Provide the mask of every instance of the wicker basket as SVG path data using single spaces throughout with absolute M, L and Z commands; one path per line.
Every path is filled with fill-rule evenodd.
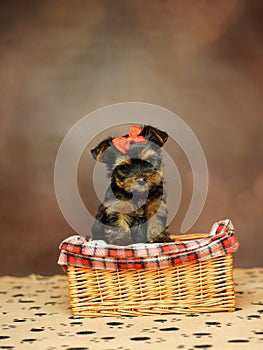
M 121 316 L 125 315 L 134 316 L 152 315 L 157 314 L 190 313 L 229 311 L 235 311 L 235 298 L 233 276 L 233 264 L 232 253 L 200 262 L 173 267 L 146 270 L 142 269 L 134 270 L 105 270 L 67 266 L 67 272 L 71 306 L 73 316 L 97 317 L 102 316 Z M 188 240 L 208 237 L 206 233 L 180 236 L 174 236 L 175 240 Z

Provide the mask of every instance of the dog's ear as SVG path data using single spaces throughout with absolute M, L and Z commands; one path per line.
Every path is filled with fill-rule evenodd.
M 146 139 L 152 142 L 153 142 L 159 146 L 162 147 L 167 140 L 168 139 L 168 135 L 167 133 L 152 126 L 146 125 L 145 125 L 140 135 L 144 136 Z
M 104 140 L 98 144 L 95 148 L 91 150 L 92 155 L 94 159 L 100 162 L 105 163 L 109 162 L 112 159 L 111 154 L 111 149 L 108 148 L 112 146 L 112 138 L 107 138 L 109 139 Z

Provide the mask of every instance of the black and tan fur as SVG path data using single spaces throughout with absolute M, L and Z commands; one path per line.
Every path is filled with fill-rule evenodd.
M 144 126 L 140 134 L 145 137 L 147 143 L 143 144 L 130 143 L 130 148 L 125 155 L 120 152 L 112 145 L 112 137 L 103 141 L 95 148 L 91 151 L 94 158 L 98 161 L 107 164 L 108 174 L 111 178 L 111 184 L 106 193 L 104 201 L 99 207 L 92 230 L 92 238 L 98 240 L 105 240 L 108 244 L 127 245 L 134 243 L 147 242 L 166 242 L 171 240 L 166 230 L 167 208 L 163 186 L 163 174 L 161 154 L 161 148 L 167 140 L 168 136 L 165 132 L 157 129 L 151 126 Z

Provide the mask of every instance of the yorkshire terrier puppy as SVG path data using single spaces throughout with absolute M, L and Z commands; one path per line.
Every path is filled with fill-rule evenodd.
M 163 186 L 163 169 L 161 155 L 161 148 L 167 140 L 168 136 L 167 133 L 151 126 L 146 125 L 142 128 L 135 126 L 131 127 L 128 135 L 123 136 L 113 139 L 111 137 L 103 141 L 95 148 L 91 152 L 93 156 L 96 160 L 106 164 L 111 183 L 106 193 L 104 201 L 99 207 L 94 224 L 92 228 L 92 238 L 95 240 L 103 240 L 110 244 L 123 245 L 128 245 L 134 243 L 142 243 L 167 242 L 172 241 L 166 229 L 167 213 L 168 213 Z

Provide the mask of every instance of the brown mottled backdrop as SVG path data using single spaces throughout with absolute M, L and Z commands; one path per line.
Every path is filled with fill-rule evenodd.
M 53 274 L 61 271 L 56 265 L 59 242 L 73 232 L 61 213 L 56 202 L 53 181 L 54 163 L 59 146 L 66 132 L 82 117 L 100 107 L 124 101 L 139 101 L 153 103 L 167 108 L 178 114 L 192 128 L 203 147 L 209 167 L 209 189 L 207 201 L 202 214 L 191 231 L 206 231 L 218 219 L 230 217 L 235 224 L 241 246 L 235 257 L 236 266 L 263 266 L 262 241 L 263 174 L 262 159 L 262 87 L 262 60 L 263 56 L 262 35 L 262 1 L 239 0 L 215 1 L 194 0 L 188 1 L 161 0 L 139 1 L 31 0 L 1 1 L 0 5 L 1 50 L 0 61 L 1 127 L 0 131 L 1 197 L 0 214 L 1 218 L 0 273 L 18 275 L 32 273 Z M 177 166 L 181 174 L 184 192 L 179 212 L 171 225 L 172 231 L 178 231 L 191 197 L 192 185 L 190 166 L 177 148 Z M 79 188 L 85 203 L 94 213 L 98 204 L 90 181 L 94 162 L 87 151 L 87 157 L 82 159 L 79 169 Z M 170 140 L 165 147 L 169 151 L 174 146 Z

